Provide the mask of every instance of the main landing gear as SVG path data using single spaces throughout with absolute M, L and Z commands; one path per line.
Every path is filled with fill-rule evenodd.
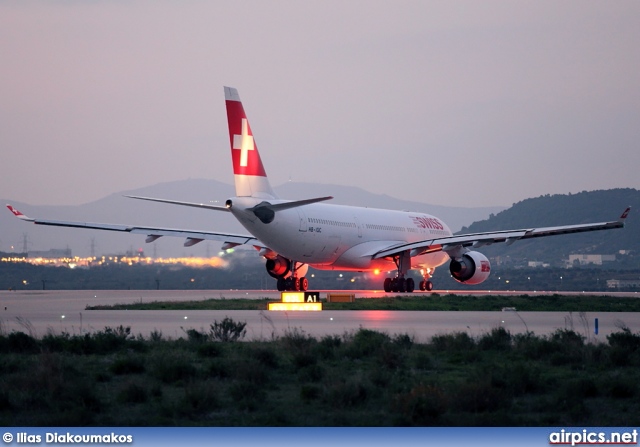
M 415 282 L 413 278 L 405 278 L 411 264 L 410 252 L 406 251 L 396 256 L 393 259 L 397 267 L 397 276 L 393 278 L 385 278 L 383 286 L 385 292 L 404 293 L 412 293 L 415 289 Z M 422 291 L 431 291 L 433 288 L 433 284 L 430 280 L 432 271 L 431 269 L 421 270 L 424 278 L 419 284 L 419 289 Z
M 415 283 L 413 278 L 407 278 L 401 277 L 389 278 L 389 277 L 384 280 L 384 292 L 405 293 L 412 293 L 415 288 Z
M 300 277 L 302 278 L 294 277 L 290 277 L 286 278 L 280 277 L 277 280 L 277 291 L 301 291 L 303 292 L 308 290 L 308 281 L 306 277 Z
M 394 278 L 385 278 L 383 286 L 385 292 L 403 293 L 407 292 L 410 293 L 414 291 L 415 287 L 414 279 L 405 277 L 411 265 L 410 251 L 405 251 L 400 254 L 393 257 L 394 262 L 397 268 L 397 276 Z
M 266 265 L 267 273 L 277 280 L 277 287 L 278 291 L 307 291 L 309 286 L 308 280 L 305 276 L 308 269 L 308 265 L 290 260 L 279 255 L 267 259 Z

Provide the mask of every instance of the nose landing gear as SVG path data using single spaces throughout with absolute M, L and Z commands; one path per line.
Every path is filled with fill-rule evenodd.
M 429 291 L 433 290 L 433 283 L 429 280 L 423 280 L 419 282 L 419 287 L 421 291 Z

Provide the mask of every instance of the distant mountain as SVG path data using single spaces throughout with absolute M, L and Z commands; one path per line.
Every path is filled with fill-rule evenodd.
M 162 183 L 138 189 L 115 193 L 96 201 L 76 206 L 35 206 L 7 199 L 2 203 L 10 203 L 28 216 L 64 220 L 144 225 L 191 229 L 204 229 L 238 233 L 247 233 L 233 217 L 225 213 L 164 204 L 153 203 L 126 198 L 122 195 L 136 195 L 206 203 L 222 203 L 234 194 L 234 186 L 213 180 L 190 179 L 188 180 Z M 9 211 L 0 211 L 0 251 L 7 252 L 13 251 L 21 252 L 26 238 L 28 251 L 41 251 L 53 248 L 70 248 L 74 255 L 83 256 L 109 254 L 116 254 L 143 249 L 147 255 L 170 256 L 209 256 L 218 253 L 220 243 L 206 241 L 189 248 L 183 247 L 183 240 L 179 238 L 162 237 L 152 244 L 145 244 L 143 236 L 104 231 L 34 226 L 14 218 Z M 373 194 L 359 188 L 331 185 L 289 182 L 275 188 L 277 193 L 283 198 L 296 199 L 333 195 L 332 203 L 350 205 L 426 212 L 440 217 L 455 231 L 463 226 L 488 217 L 492 213 L 499 213 L 504 207 L 492 207 L 470 208 L 437 206 L 424 203 L 404 201 L 385 195 Z
M 494 257 L 498 256 L 550 262 L 568 258 L 568 254 L 614 254 L 620 250 L 632 250 L 640 255 L 640 220 L 637 215 L 640 208 L 640 191 L 633 189 L 611 189 L 564 195 L 547 195 L 524 200 L 515 204 L 510 208 L 461 229 L 459 233 L 478 232 L 512 229 L 519 229 L 616 220 L 628 205 L 633 208 L 628 218 L 624 229 L 559 236 L 515 242 L 512 246 L 499 245 L 484 247 L 480 250 L 487 256 Z

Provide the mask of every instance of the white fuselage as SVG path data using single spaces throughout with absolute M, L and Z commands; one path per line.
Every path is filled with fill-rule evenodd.
M 318 269 L 333 270 L 388 270 L 396 268 L 394 262 L 388 259 L 371 259 L 375 253 L 392 245 L 451 236 L 451 231 L 442 221 L 435 217 L 424 213 L 397 211 L 317 203 L 276 212 L 274 221 L 268 224 L 262 223 L 252 212 L 245 210 L 259 204 L 263 199 L 244 197 L 232 198 L 233 204 L 231 211 L 245 228 L 273 251 L 289 259 L 304 263 Z M 434 268 L 448 261 L 450 256 L 441 251 L 416 257 L 413 261 L 413 267 Z M 270 200 L 271 204 L 282 203 L 282 200 Z

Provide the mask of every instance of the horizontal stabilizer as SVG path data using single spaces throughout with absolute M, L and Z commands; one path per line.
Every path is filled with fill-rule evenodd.
M 302 206 L 333 199 L 333 196 L 328 196 L 324 197 L 310 199 L 307 199 L 271 205 L 271 208 L 275 211 L 279 211 L 283 210 Z
M 291 201 L 275 204 L 265 201 L 261 202 L 253 207 L 246 210 L 253 212 L 256 217 L 266 224 L 270 223 L 274 220 L 276 212 L 284 210 L 303 206 L 327 200 L 333 199 L 332 195 L 331 196 L 324 197 L 295 201 Z

